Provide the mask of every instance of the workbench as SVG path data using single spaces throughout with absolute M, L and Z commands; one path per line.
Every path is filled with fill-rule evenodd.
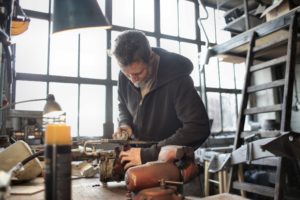
M 126 187 L 125 182 L 109 182 L 106 187 L 102 185 L 104 184 L 100 184 L 99 178 L 79 178 L 72 180 L 72 200 L 85 200 L 83 199 L 96 200 L 106 199 L 113 200 L 119 200 L 126 199 Z M 45 200 L 44 193 L 44 183 L 43 178 L 39 178 L 33 181 L 30 187 L 30 183 L 19 185 L 12 185 L 11 191 L 15 194 L 11 194 L 6 200 Z M 33 191 L 32 187 L 34 186 L 36 188 L 36 192 L 32 192 L 32 194 L 28 193 L 29 189 Z
M 99 181 L 99 177 L 94 178 L 76 178 L 72 180 L 72 200 L 86 200 L 84 199 L 93 200 L 125 200 L 129 198 L 125 196 L 127 192 L 125 181 L 117 182 L 108 182 L 106 187 Z M 6 200 L 45 200 L 44 193 L 44 179 L 41 177 L 39 177 L 29 183 L 15 185 L 15 184 L 12 185 L 11 190 L 12 194 Z M 200 200 L 200 197 L 186 196 L 184 200 Z

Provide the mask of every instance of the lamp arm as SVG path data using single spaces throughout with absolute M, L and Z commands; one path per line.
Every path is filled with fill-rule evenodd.
M 4 106 L 0 108 L 0 111 L 2 111 L 11 107 L 17 104 L 25 103 L 30 102 L 38 101 L 47 100 L 47 98 L 43 98 L 41 99 L 34 99 L 21 101 L 12 103 L 11 104 L 9 103 Z

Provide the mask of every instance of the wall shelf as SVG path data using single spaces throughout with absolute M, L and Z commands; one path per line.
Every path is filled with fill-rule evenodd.
M 229 31 L 235 33 L 241 33 L 247 30 L 246 27 L 245 22 L 245 18 L 246 18 L 245 14 L 240 17 L 229 23 L 224 27 L 224 30 Z M 262 23 L 263 21 L 263 19 L 257 18 L 257 17 L 250 14 L 248 15 L 249 21 L 249 23 L 250 27 L 254 27 Z
M 233 37 L 229 40 L 221 44 L 216 45 L 208 49 L 207 56 L 207 61 L 212 57 L 217 56 L 226 57 L 224 56 L 231 57 L 229 56 L 240 57 L 245 57 L 247 49 L 246 48 L 246 44 L 248 43 L 251 36 L 254 31 L 259 35 L 259 37 L 265 36 L 265 39 L 261 42 L 263 43 L 267 42 L 275 38 L 279 38 L 286 33 L 280 32 L 275 32 L 288 24 L 291 20 L 294 15 L 298 12 L 300 12 L 300 5 L 292 10 L 285 14 L 273 20 L 266 22 Z M 300 24 L 299 20 L 298 23 Z

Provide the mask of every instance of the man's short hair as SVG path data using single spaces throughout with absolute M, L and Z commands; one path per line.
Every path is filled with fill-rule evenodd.
M 141 61 L 141 60 L 148 64 L 149 61 L 151 52 L 151 48 L 148 40 L 143 32 L 135 30 L 128 30 L 123 32 L 119 35 L 117 37 L 115 40 L 115 46 L 114 44 L 113 54 L 121 65 L 126 66 L 132 63 L 137 61 Z

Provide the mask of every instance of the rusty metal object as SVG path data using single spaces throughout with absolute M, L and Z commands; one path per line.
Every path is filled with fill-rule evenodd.
M 197 175 L 199 171 L 198 167 L 194 161 L 194 152 L 193 148 L 185 146 L 172 145 L 168 145 L 161 148 L 158 159 L 160 161 L 168 162 L 172 162 L 177 166 L 181 173 L 181 177 L 183 182 L 185 182 L 185 183 L 189 181 Z
M 198 175 L 199 171 L 199 169 L 195 162 L 190 162 L 185 168 L 181 169 L 181 172 L 182 180 L 185 184 L 186 183 L 190 181 L 195 177 Z
M 168 162 L 156 161 L 154 162 L 149 162 L 145 164 L 138 166 L 133 167 L 128 169 L 126 173 L 125 178 L 126 183 L 128 191 L 136 192 L 147 188 L 156 187 L 160 185 L 158 181 L 162 179 L 170 181 L 180 181 L 181 175 L 179 169 L 172 162 Z
M 185 198 L 180 194 L 178 193 L 176 187 L 169 186 L 169 184 L 174 185 L 174 184 L 178 185 L 182 185 L 184 183 L 180 182 L 178 182 L 164 181 L 163 178 L 160 182 L 160 187 L 149 188 L 147 189 L 141 190 L 138 194 L 134 195 L 133 200 L 182 200 Z
M 159 181 L 163 179 L 169 181 L 179 181 L 188 182 L 198 174 L 198 167 L 194 160 L 194 154 L 193 149 L 189 147 L 170 145 L 161 148 L 159 155 L 158 161 L 146 163 L 146 164 L 130 168 L 126 173 L 125 178 L 128 190 L 131 191 L 136 192 L 146 188 L 155 187 L 159 186 Z
M 178 196 L 174 190 L 169 188 L 164 189 L 158 188 L 160 187 L 156 187 L 154 188 L 150 188 L 143 190 L 140 192 L 134 197 L 133 196 L 133 200 L 181 200 L 185 199 L 181 196 Z
M 124 170 L 123 166 L 120 161 L 119 156 L 120 151 L 121 151 L 119 147 L 116 147 L 114 151 L 111 151 L 109 152 L 105 155 L 102 154 L 101 158 L 100 156 L 99 169 L 100 177 L 100 181 L 106 183 L 106 182 L 115 181 L 119 182 L 120 181 L 124 180 L 125 171 Z

